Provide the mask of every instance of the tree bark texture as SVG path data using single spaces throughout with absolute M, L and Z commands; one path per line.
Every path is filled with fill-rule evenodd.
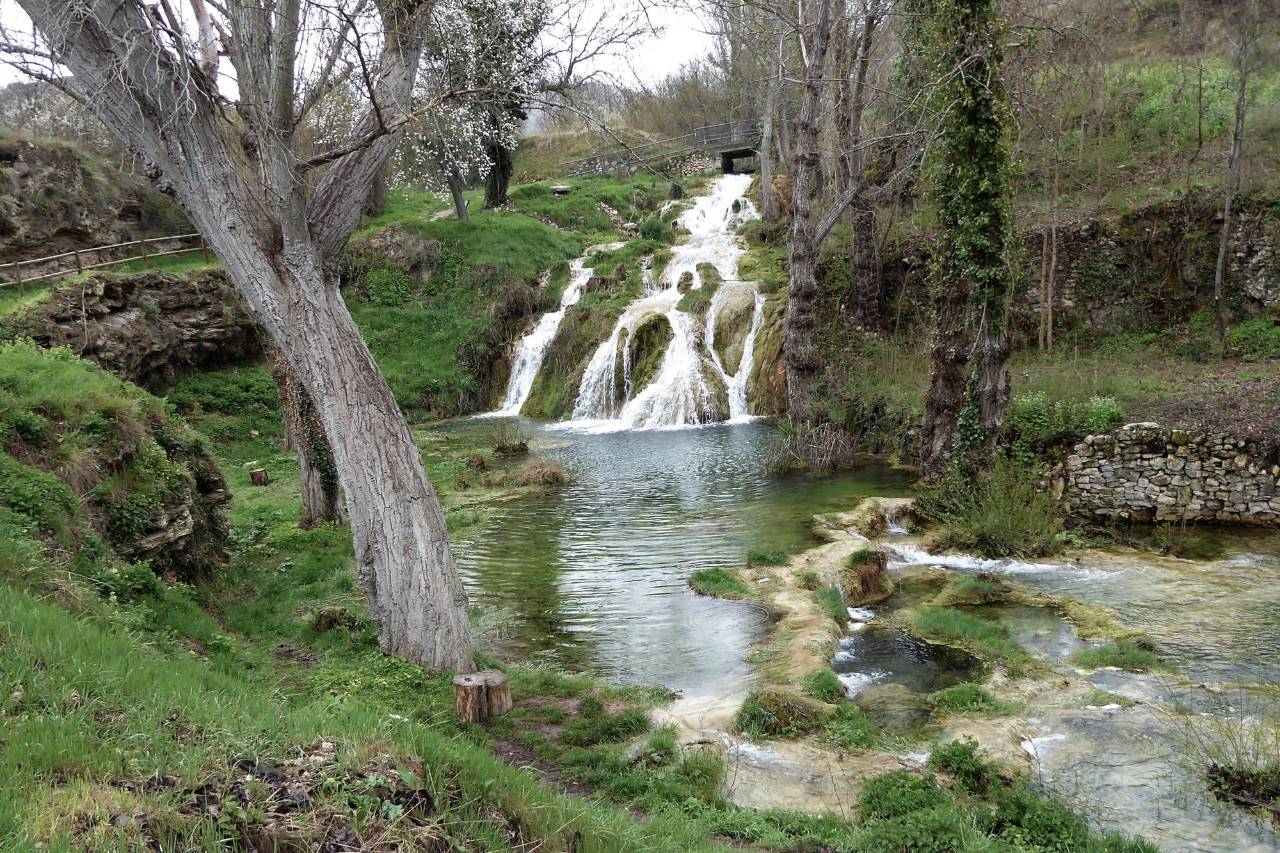
M 464 189 L 462 176 L 455 166 L 449 170 L 447 177 L 447 183 L 449 187 L 457 218 L 462 221 L 469 221 L 469 215 L 467 204 L 463 194 Z
M 300 0 L 283 0 L 273 15 L 257 7 L 231 5 L 224 45 L 238 81 L 240 121 L 228 121 L 215 86 L 187 57 L 173 55 L 155 35 L 151 8 L 138 0 L 19 0 L 83 96 L 106 126 L 145 158 L 161 189 L 171 193 L 223 262 L 229 276 L 309 394 L 333 454 L 350 521 L 359 578 L 384 651 L 431 667 L 475 670 L 466 599 L 448 543 L 443 514 L 405 420 L 345 306 L 337 285 L 337 258 L 359 218 L 364 197 L 398 141 L 398 133 L 385 133 L 381 115 L 365 114 L 346 142 L 324 159 L 318 181 L 307 181 L 293 143 L 298 32 L 284 23 L 298 21 Z M 384 114 L 409 114 L 429 6 L 387 0 L 376 7 L 384 22 L 373 92 Z
M 813 206 L 822 165 L 818 134 L 818 120 L 824 88 L 825 59 L 831 28 L 831 0 L 819 0 L 814 19 L 803 36 L 806 42 L 806 62 L 803 99 L 796 130 L 796 147 L 793 162 L 792 213 L 789 247 L 789 266 L 790 274 L 783 346 L 789 413 L 793 419 L 806 422 L 816 418 L 816 384 L 820 360 L 813 339 L 818 288 L 816 277 L 817 256 L 820 243 L 813 219 Z
M 276 351 L 272 372 L 282 407 L 282 417 L 287 449 L 295 451 L 298 455 L 302 504 L 299 526 L 303 530 L 327 523 L 343 524 L 346 518 L 343 506 L 343 499 L 333 455 L 310 397 L 301 385 L 288 362 L 280 353 Z
M 1238 81 L 1235 104 L 1232 145 L 1228 160 L 1228 172 L 1223 205 L 1223 211 L 1215 273 L 1213 294 L 1220 351 L 1225 355 L 1227 318 L 1224 293 L 1234 200 L 1240 184 L 1240 161 L 1243 150 L 1249 69 L 1248 55 L 1251 44 L 1248 18 L 1242 24 L 1234 57 Z M 1249 10 L 1242 10 L 1240 14 L 1248 16 Z

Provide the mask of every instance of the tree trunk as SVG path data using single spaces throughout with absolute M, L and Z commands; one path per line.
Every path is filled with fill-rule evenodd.
M 485 208 L 497 208 L 507 202 L 509 185 L 514 168 L 514 152 L 499 143 L 490 143 L 487 150 L 493 163 L 486 178 Z
M 282 415 L 287 449 L 298 452 L 302 506 L 299 527 L 306 530 L 325 523 L 341 524 L 346 520 L 342 494 L 332 453 L 309 394 L 301 387 L 288 361 L 276 351 L 272 373 L 282 405 Z
M 808 43 L 803 102 L 797 126 L 796 149 L 793 165 L 791 238 L 789 242 L 790 278 L 785 322 L 784 349 L 789 413 L 793 419 L 804 422 L 812 421 L 816 416 L 816 382 L 820 361 L 811 336 L 815 325 L 818 288 L 816 277 L 818 246 L 812 208 L 821 169 L 817 122 L 824 85 L 825 56 L 830 32 L 831 0 L 819 0 L 816 17 Z
M 1239 83 L 1236 95 L 1232 145 L 1228 161 L 1228 173 L 1223 206 L 1222 223 L 1215 271 L 1213 295 L 1220 351 L 1225 357 L 1226 351 L 1226 330 L 1227 322 L 1224 289 L 1234 201 L 1240 182 L 1240 163 L 1244 139 L 1244 124 L 1247 105 L 1246 99 L 1249 71 L 1248 54 L 1251 43 L 1246 27 L 1247 21 L 1241 25 L 1240 39 L 1235 52 L 1235 62 Z
M 381 213 L 385 204 L 387 190 L 386 167 L 380 169 L 372 182 L 363 206 L 363 215 L 373 217 Z
M 379 644 L 382 652 L 467 673 L 474 670 L 466 594 L 459 580 L 448 540 L 443 510 L 426 476 L 417 447 L 400 410 L 350 316 L 335 283 L 329 282 L 312 297 L 294 298 L 282 305 L 283 348 L 300 377 L 309 377 L 308 387 L 324 389 L 315 406 L 332 448 L 346 500 L 355 546 L 357 576 L 365 591 L 369 609 L 379 629 Z
M 852 216 L 851 258 L 854 302 L 852 308 L 853 320 L 862 331 L 874 333 L 880 331 L 884 322 L 881 310 L 881 302 L 883 295 L 883 278 L 877 231 L 877 214 L 874 206 L 864 199 L 860 199 L 851 206 Z
M 945 473 L 955 448 L 958 416 L 965 401 L 970 353 L 973 341 L 967 322 L 967 306 L 972 284 L 966 281 L 957 281 L 947 286 L 935 286 L 932 300 L 936 323 L 930 351 L 929 387 L 925 397 L 925 413 L 921 446 L 923 472 L 927 480 L 936 480 Z
M 774 113 L 777 107 L 780 70 L 771 76 L 767 88 L 759 153 L 762 211 L 762 218 L 768 221 L 775 221 L 778 216 L 777 203 L 773 187 L 773 159 Z
M 457 168 L 450 168 L 447 177 L 447 181 L 454 205 L 457 218 L 462 221 L 469 221 L 469 215 L 466 201 L 463 195 L 463 180 Z

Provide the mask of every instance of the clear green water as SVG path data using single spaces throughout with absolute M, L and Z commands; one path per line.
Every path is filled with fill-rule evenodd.
M 513 501 L 500 507 L 498 519 L 457 539 L 454 550 L 474 605 L 501 610 L 504 647 L 516 654 L 544 658 L 566 668 L 590 671 L 619 681 L 659 685 L 693 694 L 715 693 L 750 675 L 743 656 L 765 631 L 764 612 L 751 604 L 698 597 L 687 588 L 687 577 L 697 569 L 742 567 L 751 548 L 799 549 L 813 544 L 807 526 L 814 513 L 849 509 L 861 496 L 907 494 L 909 474 L 883 466 L 869 466 L 836 477 L 768 476 L 760 464 L 776 430 L 765 422 L 717 425 L 693 429 L 583 433 L 527 421 L 533 454 L 563 461 L 573 476 L 571 483 L 546 495 Z M 491 419 L 456 422 L 445 429 L 460 440 L 493 429 Z

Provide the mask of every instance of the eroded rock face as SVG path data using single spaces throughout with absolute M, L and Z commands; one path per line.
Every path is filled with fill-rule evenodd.
M 122 378 L 154 390 L 166 388 L 181 371 L 237 363 L 257 357 L 262 352 L 257 327 L 240 295 L 230 286 L 222 270 L 204 270 L 177 277 L 157 272 L 122 276 L 99 275 L 55 291 L 49 298 L 12 321 L 12 332 L 31 337 L 42 346 L 68 346 L 78 354 Z
M 1057 471 L 1052 487 L 1068 512 L 1081 516 L 1139 521 L 1218 521 L 1274 527 L 1280 525 L 1280 466 L 1259 444 L 1227 433 L 1193 432 L 1165 429 L 1154 423 L 1133 423 L 1111 433 L 1087 437 Z
M 722 285 L 715 303 L 713 346 L 726 372 L 731 375 L 736 375 L 741 363 L 745 343 L 751 328 L 755 301 L 754 289 L 747 283 L 729 283 Z
M 754 415 L 781 415 L 787 410 L 785 368 L 782 352 L 786 305 L 785 293 L 774 293 L 766 299 L 763 309 L 763 321 L 755 342 L 753 368 L 747 390 L 749 412 Z

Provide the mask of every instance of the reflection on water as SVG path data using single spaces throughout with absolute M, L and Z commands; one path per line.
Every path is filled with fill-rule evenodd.
M 897 683 L 919 692 L 931 692 L 979 677 L 982 673 L 980 662 L 963 651 L 948 646 L 927 643 L 897 629 L 872 625 L 840 640 L 831 666 L 846 686 L 847 692 L 851 697 L 872 684 Z
M 454 550 L 474 604 L 506 610 L 513 652 L 547 657 L 561 666 L 588 670 L 627 682 L 656 684 L 696 694 L 716 692 L 748 675 L 743 652 L 764 634 L 763 613 L 752 605 L 696 596 L 685 581 L 695 569 L 739 567 L 753 548 L 799 548 L 809 543 L 807 524 L 813 513 L 846 509 L 860 496 L 906 494 L 908 476 L 878 465 L 833 478 L 770 478 L 759 464 L 775 430 L 763 421 L 692 429 L 585 434 L 527 422 L 536 454 L 561 460 L 574 476 L 570 484 L 547 495 L 513 501 L 501 507 L 498 520 L 456 540 Z M 472 420 L 449 425 L 452 434 L 489 428 Z

